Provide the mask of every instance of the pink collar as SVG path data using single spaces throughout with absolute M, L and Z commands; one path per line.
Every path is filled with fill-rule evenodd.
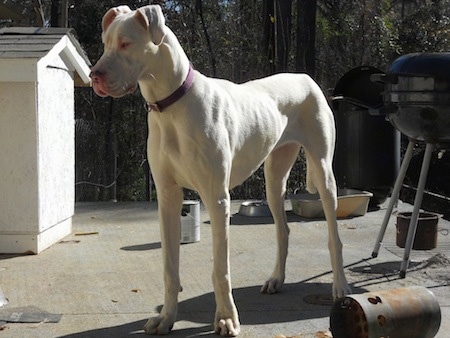
M 146 102 L 146 107 L 148 112 L 153 111 L 161 112 L 168 107 L 173 104 L 177 101 L 182 98 L 191 87 L 193 83 L 194 77 L 194 70 L 193 66 L 189 63 L 189 70 L 186 78 L 182 85 L 170 95 L 164 99 L 153 103 Z

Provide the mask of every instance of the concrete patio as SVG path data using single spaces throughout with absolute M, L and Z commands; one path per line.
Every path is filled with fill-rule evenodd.
M 156 203 L 83 203 L 76 206 L 72 234 L 38 255 L 28 256 L 0 255 L 0 288 L 10 303 L 0 308 L 0 337 L 144 337 L 142 328 L 148 317 L 156 315 L 163 304 L 163 286 L 160 239 Z M 232 283 L 242 326 L 240 337 L 330 337 L 329 327 L 331 280 L 326 223 L 322 220 L 307 220 L 289 212 L 289 222 L 291 231 L 286 283 L 281 293 L 274 295 L 259 294 L 260 286 L 271 273 L 275 258 L 275 229 L 271 218 L 251 218 L 238 215 L 240 201 L 234 201 L 231 231 L 231 245 Z M 380 210 L 370 211 L 363 217 L 339 220 L 340 235 L 344 245 L 344 258 L 347 277 L 355 293 L 417 285 L 429 288 L 435 295 L 441 306 L 442 318 L 441 327 L 436 337 L 446 338 L 450 329 L 450 222 L 439 220 L 438 247 L 430 251 L 413 251 L 410 265 L 405 279 L 400 279 L 398 274 L 403 253 L 395 244 L 395 219 L 392 217 L 378 258 L 370 258 L 385 210 L 383 205 Z M 197 337 L 214 336 L 211 325 L 214 315 L 214 299 L 211 281 L 212 258 L 210 225 L 208 215 L 202 207 L 201 242 L 181 245 L 181 276 L 183 291 L 180 295 L 179 316 L 170 337 Z M 1 317 L 35 317 L 41 315 L 48 320 L 23 323 L 10 323 Z M 400 203 L 399 210 L 404 211 L 412 210 L 411 205 Z M 59 316 L 45 316 L 45 312 Z

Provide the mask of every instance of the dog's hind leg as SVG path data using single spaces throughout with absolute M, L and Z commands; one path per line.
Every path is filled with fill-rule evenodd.
M 332 166 L 332 156 L 328 155 L 323 156 L 318 156 L 320 151 L 309 149 L 305 149 L 306 157 L 310 172 L 310 178 L 311 182 L 318 191 L 321 199 L 328 227 L 328 245 L 330 254 L 333 277 L 333 286 L 332 290 L 334 298 L 343 296 L 351 292 L 345 276 L 343 266 L 342 243 L 339 237 L 336 214 L 337 204 L 337 188 Z
M 261 288 L 261 292 L 270 294 L 278 292 L 281 288 L 284 282 L 285 276 L 285 268 L 288 251 L 288 242 L 289 232 L 284 205 L 286 189 L 286 183 L 291 169 L 296 159 L 300 149 L 300 145 L 295 143 L 289 143 L 276 149 L 270 154 L 266 160 L 264 167 L 266 183 L 267 198 L 276 226 L 278 248 L 276 261 L 272 275 Z
M 183 193 L 181 188 L 175 185 L 170 186 L 158 189 L 158 209 L 160 225 L 164 271 L 164 278 L 165 292 L 164 303 L 159 316 L 149 319 L 144 327 L 145 333 L 164 335 L 170 332 L 176 319 L 178 304 L 178 294 L 181 289 L 179 274 L 180 220 L 181 209 L 182 207 Z

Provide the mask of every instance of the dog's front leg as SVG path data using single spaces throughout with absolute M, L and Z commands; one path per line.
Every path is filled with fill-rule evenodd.
M 149 319 L 144 328 L 145 332 L 152 334 L 168 334 L 171 330 L 177 317 L 178 295 L 181 289 L 179 274 L 179 258 L 180 236 L 180 215 L 182 206 L 183 194 L 182 189 L 177 186 L 173 186 L 158 190 L 158 209 L 160 225 L 164 271 L 165 297 L 164 304 L 159 316 Z
M 213 268 L 212 279 L 214 288 L 216 304 L 216 311 L 214 323 L 214 328 L 215 332 L 223 336 L 237 336 L 240 331 L 240 325 L 237 310 L 233 300 L 230 273 L 229 250 L 229 228 L 230 206 L 230 199 L 228 191 L 221 196 L 214 198 L 203 200 L 210 214 L 213 240 Z

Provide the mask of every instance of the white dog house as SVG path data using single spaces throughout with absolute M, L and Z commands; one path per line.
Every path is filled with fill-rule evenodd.
M 70 29 L 56 28 L 2 28 L 0 32 L 0 253 L 38 253 L 71 233 L 74 210 L 74 82 L 89 84 L 90 63 Z

